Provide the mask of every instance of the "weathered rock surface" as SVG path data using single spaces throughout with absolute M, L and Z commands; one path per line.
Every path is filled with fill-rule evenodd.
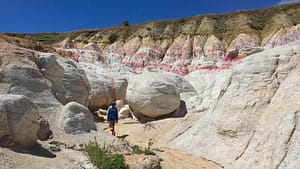
M 37 136 L 36 134 L 39 128 L 38 124 L 38 120 L 39 114 L 37 108 L 32 101 L 28 98 L 24 96 L 20 95 L 0 95 L 0 139 L 5 138 L 10 140 L 17 145 L 28 148 L 32 146 L 37 143 Z
M 158 157 L 154 156 L 146 156 L 141 158 L 141 157 L 137 160 L 137 164 L 134 165 L 136 166 L 130 166 L 134 169 L 161 169 L 161 167 L 160 162 Z
M 79 62 L 86 62 L 93 63 L 104 62 L 116 66 L 119 64 L 111 64 L 115 63 L 123 64 L 131 68 L 136 72 L 141 72 L 145 69 L 155 69 L 162 70 L 184 75 L 198 68 L 197 67 L 187 68 L 189 66 L 194 62 L 198 62 L 203 66 L 208 61 L 220 61 L 224 58 L 226 53 L 232 50 L 238 49 L 260 47 L 260 46 L 271 47 L 275 47 L 299 39 L 299 24 L 290 28 L 283 28 L 265 38 L 261 41 L 258 35 L 254 33 L 250 34 L 244 33 L 239 34 L 231 40 L 228 46 L 223 42 L 215 34 L 207 35 L 195 35 L 194 37 L 182 34 L 175 38 L 173 42 L 167 39 L 163 40 L 155 40 L 149 37 L 134 38 L 124 43 L 118 41 L 110 45 L 101 52 L 101 50 L 92 48 L 86 49 L 67 49 L 59 48 L 60 52 L 64 50 L 71 53 L 70 57 Z
M 212 160 L 228 168 L 292 168 L 298 165 L 299 157 L 295 150 L 299 149 L 298 123 L 299 123 L 298 113 L 300 103 L 297 98 L 299 91 L 296 84 L 299 84 L 300 40 L 291 44 L 277 48 L 273 50 L 267 50 L 249 57 L 238 62 L 234 65 L 232 70 L 219 71 L 214 74 L 210 74 L 205 71 L 199 71 L 197 77 L 194 72 L 194 78 L 190 75 L 191 82 L 200 95 L 204 98 L 199 100 L 199 105 L 196 111 L 201 112 L 197 118 L 188 117 L 186 120 L 187 124 L 182 123 L 180 126 L 176 126 L 170 133 L 175 132 L 174 136 L 168 144 L 170 147 L 183 150 Z M 196 83 L 196 77 L 201 78 L 202 83 Z M 280 103 L 285 100 L 284 104 Z
M 88 100 L 89 104 L 88 107 L 92 110 L 97 110 L 100 108 L 106 107 L 110 105 L 110 103 L 114 100 L 125 100 L 126 91 L 128 83 L 127 78 L 119 75 L 109 74 L 94 74 L 88 73 L 87 76 L 91 89 Z
M 177 35 L 173 40 L 166 36 L 165 39 L 154 39 L 150 33 L 147 33 L 143 30 L 139 30 L 126 41 L 117 41 L 111 44 L 107 44 L 102 48 L 100 43 L 97 48 L 96 44 L 92 43 L 85 45 L 93 47 L 85 48 L 75 47 L 72 49 L 57 48 L 61 53 L 72 58 L 78 62 L 101 63 L 109 64 L 115 67 L 121 64 L 132 69 L 135 72 L 141 72 L 146 69 L 154 69 L 167 71 L 182 75 L 185 75 L 197 69 L 206 67 L 205 63 L 212 61 L 217 62 L 222 61 L 227 52 L 238 49 L 242 50 L 245 48 L 255 48 L 260 47 L 271 48 L 289 43 L 290 42 L 300 39 L 300 33 L 299 24 L 294 26 L 287 24 L 273 30 L 261 38 L 261 35 L 256 33 L 254 29 L 248 24 L 252 22 L 250 18 L 244 14 L 237 14 L 235 22 L 229 19 L 227 24 L 234 25 L 235 29 L 228 30 L 233 32 L 240 29 L 240 33 L 233 33 L 227 41 L 221 40 L 225 38 L 213 33 L 216 23 L 213 18 L 211 23 L 207 23 L 208 17 L 204 18 L 198 29 L 207 32 L 212 32 L 209 34 L 204 34 L 200 32 L 194 34 L 195 22 L 187 23 L 183 28 L 182 34 Z M 211 30 L 207 30 L 204 28 L 206 23 Z M 195 66 L 194 62 L 197 62 L 199 66 Z M 148 32 L 152 30 L 152 28 L 148 28 Z M 145 33 L 145 35 L 140 35 L 140 33 Z M 80 42 L 77 46 L 82 46 Z M 165 29 L 168 30 L 169 26 Z
M 131 112 L 129 106 L 130 105 L 126 105 L 120 109 L 119 112 L 119 118 L 122 119 L 128 118 L 131 117 Z
M 62 58 L 58 59 L 58 63 L 64 68 L 64 74 L 62 79 L 63 81 L 63 85 L 66 93 L 65 98 L 67 103 L 73 101 L 75 101 L 83 105 L 88 105 L 88 99 L 90 90 L 90 86 L 85 73 L 84 70 L 78 69 L 77 65 L 71 60 L 60 59 Z
M 17 47 L 11 44 L 5 43 L 0 41 L 0 47 L 2 51 L 0 53 L 0 59 L 2 64 L 0 68 L 0 94 L 12 94 L 23 95 L 27 97 L 34 102 L 38 109 L 39 113 L 48 118 L 53 117 L 61 105 L 56 99 L 52 93 L 50 87 L 51 83 L 43 74 L 35 62 L 36 60 L 36 52 Z
M 93 116 L 89 109 L 82 105 L 76 102 L 70 102 L 64 106 L 60 116 L 60 124 L 66 133 L 73 134 L 77 134 L 82 133 L 89 132 L 92 130 L 97 130 L 96 126 L 94 122 Z
M 205 66 L 196 66 L 191 63 L 197 62 L 203 65 L 209 61 L 220 62 L 229 51 L 237 49 L 259 47 L 271 48 L 283 45 L 296 40 L 300 39 L 300 26 L 299 19 L 300 7 L 299 3 L 283 5 L 262 10 L 246 11 L 237 11 L 229 14 L 197 16 L 189 18 L 185 18 L 169 21 L 158 21 L 150 22 L 139 25 L 75 32 L 71 32 L 69 37 L 63 33 L 64 41 L 59 41 L 58 34 L 50 35 L 55 38 L 42 39 L 41 43 L 52 43 L 57 52 L 78 62 L 87 62 L 107 65 L 114 67 L 120 67 L 120 65 L 139 73 L 150 68 L 167 71 L 183 75 L 185 75 L 195 70 L 205 68 Z M 25 37 L 36 40 L 35 35 L 29 35 Z M 58 39 L 55 43 L 52 41 L 48 42 L 48 39 Z M 218 64 L 213 68 L 219 68 Z
M 50 53 L 39 53 L 36 57 L 36 62 L 39 68 L 45 77 L 46 78 L 51 82 L 50 85 L 49 85 L 53 95 L 55 96 L 57 100 L 63 104 L 66 104 L 67 102 L 65 96 L 66 96 L 66 92 L 65 88 L 63 84 L 64 70 L 64 68 L 58 64 L 57 59 L 58 56 L 54 55 Z

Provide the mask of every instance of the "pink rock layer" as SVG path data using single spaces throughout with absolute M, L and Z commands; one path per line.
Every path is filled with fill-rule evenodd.
M 221 69 L 229 67 L 227 66 L 206 65 L 204 64 L 196 65 L 190 64 L 194 62 L 200 63 L 208 61 L 212 61 L 216 63 L 221 63 L 225 58 L 225 61 L 230 61 L 243 58 L 247 55 L 241 55 L 237 58 L 229 59 L 227 57 L 230 51 L 246 48 L 265 47 L 269 48 L 279 46 L 300 39 L 300 24 L 299 24 L 290 28 L 282 28 L 276 32 L 271 33 L 269 36 L 261 40 L 257 35 L 252 35 L 244 33 L 240 34 L 227 45 L 222 42 L 218 37 L 212 34 L 210 35 L 180 35 L 172 41 L 171 39 L 155 40 L 149 37 L 136 37 L 126 42 L 117 41 L 114 43 L 101 50 L 96 44 L 90 43 L 82 48 L 75 48 L 69 49 L 61 48 L 57 48 L 58 53 L 71 58 L 78 62 L 90 62 L 88 63 L 102 62 L 111 63 L 114 57 L 120 58 L 118 62 L 130 68 L 135 72 L 140 72 L 146 69 L 155 69 L 173 72 L 177 74 L 184 75 L 195 70 L 202 69 Z

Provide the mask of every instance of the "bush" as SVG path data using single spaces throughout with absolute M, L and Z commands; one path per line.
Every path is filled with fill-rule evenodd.
M 130 25 L 128 20 L 125 20 L 122 22 L 123 26 L 129 26 Z
M 150 139 L 148 143 L 148 147 L 143 150 L 137 145 L 130 146 L 132 147 L 132 153 L 137 154 L 153 155 L 157 155 L 152 151 L 151 152 L 151 147 L 153 144 L 152 139 Z
M 145 152 L 137 145 L 133 145 L 132 148 L 132 153 L 135 154 L 142 154 Z
M 117 35 L 113 33 L 114 34 L 110 34 L 108 38 L 111 44 L 115 42 L 118 38 L 118 35 Z
M 121 154 L 113 154 L 110 149 L 112 149 L 110 147 L 106 145 L 102 146 L 99 145 L 96 140 L 94 142 L 90 141 L 87 145 L 86 143 L 85 146 L 83 150 L 87 155 L 89 159 L 94 165 L 100 169 L 129 169 L 129 165 L 125 164 L 124 156 Z

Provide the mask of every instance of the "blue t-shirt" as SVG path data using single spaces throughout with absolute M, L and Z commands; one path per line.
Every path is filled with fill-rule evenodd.
M 110 121 L 117 121 L 118 119 L 118 111 L 116 107 L 110 107 L 108 111 L 108 115 L 107 120 Z

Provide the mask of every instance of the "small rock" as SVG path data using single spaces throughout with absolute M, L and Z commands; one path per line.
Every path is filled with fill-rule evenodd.
M 52 131 L 51 133 L 50 128 L 49 122 L 41 117 L 38 120 L 39 128 L 37 132 L 37 138 L 42 141 L 44 141 L 48 140 L 50 135 L 51 135 Z
M 98 114 L 98 113 L 102 115 L 107 115 L 107 110 L 103 109 L 99 109 L 95 112 Z
M 74 144 L 70 145 L 66 145 L 66 147 L 64 148 L 69 149 L 73 149 L 77 146 Z
M 161 169 L 160 161 L 158 157 L 154 156 L 148 156 L 144 158 L 143 159 L 143 169 Z
M 55 146 L 51 146 L 49 147 L 52 152 L 57 152 L 61 151 L 61 148 Z

